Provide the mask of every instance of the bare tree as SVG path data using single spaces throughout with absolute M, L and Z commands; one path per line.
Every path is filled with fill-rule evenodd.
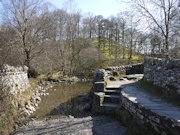
M 22 64 L 23 63 L 22 58 L 22 51 L 19 47 L 18 49 L 18 43 L 16 31 L 10 26 L 6 25 L 1 25 L 0 34 L 0 65 L 5 64 L 3 63 L 14 65 Z
M 126 17 L 127 27 L 126 32 L 129 40 L 128 43 L 129 47 L 128 45 L 129 53 L 129 59 L 132 59 L 133 51 L 136 44 L 136 40 L 138 35 L 137 25 L 138 27 L 139 20 L 137 20 L 137 18 L 131 13 L 127 14 L 128 16 Z
M 95 37 L 95 29 L 96 23 L 95 22 L 95 18 L 92 13 L 89 13 L 84 17 L 83 22 L 84 28 L 83 26 L 84 33 L 86 30 L 86 34 L 85 38 L 91 38 Z
M 126 22 L 124 18 L 123 17 L 119 17 L 121 18 L 118 18 L 120 24 L 121 30 L 121 42 L 123 47 L 122 51 L 123 55 L 122 53 L 122 58 L 125 59 L 126 48 L 125 41 L 125 34 Z
M 11 26 L 15 30 L 17 35 L 17 39 L 20 45 L 20 49 L 21 47 L 25 56 L 24 60 L 24 64 L 30 67 L 30 63 L 32 59 L 34 59 L 42 50 L 40 44 L 40 42 L 42 38 L 42 32 L 46 23 L 46 17 L 42 10 L 40 9 L 43 9 L 43 3 L 39 0 L 22 0 L 24 1 L 18 0 L 10 0 L 3 3 L 4 13 L 3 11 L 4 23 L 5 23 Z
M 169 53 L 169 40 L 171 32 L 171 30 L 170 26 L 172 21 L 176 14 L 174 14 L 174 10 L 178 5 L 178 0 L 131 0 L 133 3 L 135 7 L 140 14 L 141 15 L 146 18 L 149 24 L 154 27 L 155 26 L 159 29 L 160 29 L 162 35 L 164 39 L 164 47 L 163 45 L 165 52 Z

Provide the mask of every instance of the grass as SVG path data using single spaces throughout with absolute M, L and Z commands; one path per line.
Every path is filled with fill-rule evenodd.
M 147 91 L 147 92 L 152 94 L 170 103 L 174 105 L 180 106 L 180 95 L 178 94 L 173 90 L 164 90 L 163 88 L 156 86 L 151 83 L 148 82 L 144 80 L 144 78 L 140 79 L 142 80 L 139 80 L 137 84 L 142 88 Z
M 14 103 L 13 99 L 10 99 L 10 100 L 6 102 L 7 101 L 0 101 L 1 102 L 0 105 L 1 106 L 0 109 L 0 133 L 1 135 L 5 135 L 10 133 L 12 131 L 15 120 L 15 116 L 17 115 L 17 108 L 14 106 L 13 101 Z

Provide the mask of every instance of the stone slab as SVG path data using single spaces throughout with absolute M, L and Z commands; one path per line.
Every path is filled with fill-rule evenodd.
M 112 103 L 105 103 L 101 106 L 106 107 L 117 108 L 118 104 Z
M 104 97 L 111 98 L 120 98 L 120 96 L 116 95 L 104 95 Z

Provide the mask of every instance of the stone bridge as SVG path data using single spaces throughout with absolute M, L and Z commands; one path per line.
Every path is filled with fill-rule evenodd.
M 96 70 L 95 74 L 93 90 L 93 110 L 98 113 L 102 114 L 119 115 L 122 107 L 129 111 L 132 115 L 138 122 L 147 127 L 152 129 L 160 134 L 167 135 L 180 135 L 180 107 L 171 104 L 166 102 L 159 98 L 151 95 L 146 92 L 136 84 L 137 81 L 143 78 L 143 74 L 137 74 L 139 73 L 143 73 L 142 68 L 143 70 L 143 64 L 136 64 L 138 65 L 115 67 L 104 69 Z M 109 77 L 110 72 L 115 70 L 125 70 L 127 75 L 119 77 L 114 80 L 104 79 Z M 176 67 L 180 66 L 176 62 Z M 178 68 L 176 72 L 180 73 Z M 154 61 L 153 66 L 157 61 Z M 162 63 L 165 61 L 159 61 Z M 168 61 L 164 63 L 169 63 Z M 152 62 L 148 62 L 148 64 L 150 63 Z M 146 71 L 147 73 L 147 68 Z

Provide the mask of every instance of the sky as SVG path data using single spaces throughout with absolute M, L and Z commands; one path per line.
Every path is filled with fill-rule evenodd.
M 121 3 L 117 0 L 75 0 L 75 1 L 77 5 L 77 9 L 81 10 L 82 13 L 85 13 L 90 12 L 94 14 L 95 15 L 102 15 L 104 17 L 108 17 L 112 15 L 115 15 L 121 11 L 119 10 L 125 7 L 125 5 Z M 46 0 L 46 1 L 51 3 L 58 8 L 62 9 L 64 7 L 64 3 L 68 1 L 66 0 Z

